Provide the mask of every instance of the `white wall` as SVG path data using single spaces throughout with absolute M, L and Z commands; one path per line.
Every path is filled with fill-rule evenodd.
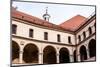
M 19 22 L 15 21 L 12 21 L 12 24 L 16 24 L 17 26 L 17 34 L 15 35 L 19 36 L 29 38 L 29 30 L 30 28 L 34 30 L 34 39 L 45 41 L 44 38 L 44 32 L 48 32 L 48 41 L 51 42 L 57 42 L 57 34 L 60 34 L 61 38 L 61 43 L 68 44 L 69 44 L 68 41 L 68 36 L 72 37 L 71 38 L 71 41 L 74 46 L 75 44 L 75 38 L 73 34 L 65 33 L 66 32 L 61 32 L 53 30 L 40 28 L 35 26 L 30 25 Z
M 88 28 L 91 27 L 92 29 L 92 33 L 96 32 L 95 31 L 95 26 L 94 28 L 95 20 L 94 20 L 85 27 L 76 34 L 77 40 L 77 45 L 79 42 L 78 35 L 82 36 L 81 37 L 81 41 L 85 40 L 82 38 L 84 38 L 83 35 L 84 30 L 86 34 L 86 38 L 87 37 L 91 36 L 89 34 Z

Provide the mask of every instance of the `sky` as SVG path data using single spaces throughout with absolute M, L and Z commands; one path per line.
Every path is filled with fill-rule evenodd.
M 17 7 L 17 11 L 18 10 L 22 12 L 26 13 L 30 15 L 35 16 L 39 18 L 43 19 L 42 15 L 43 17 L 43 13 L 44 15 L 46 11 L 46 7 L 48 7 L 48 14 L 51 16 L 49 21 L 52 23 L 57 24 L 58 25 L 71 18 L 77 15 L 81 15 L 87 18 L 88 17 L 93 13 L 95 12 L 95 7 L 93 6 L 87 6 L 73 5 L 69 4 L 71 5 L 65 4 L 67 5 L 61 4 L 55 4 L 41 3 L 27 2 L 23 2 L 13 1 L 12 6 Z

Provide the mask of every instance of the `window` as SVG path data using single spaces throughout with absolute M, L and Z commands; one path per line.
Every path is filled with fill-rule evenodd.
M 44 32 L 44 40 L 48 40 L 48 33 L 46 32 Z
M 84 30 L 83 35 L 84 40 L 86 38 L 86 34 Z
M 29 29 L 29 37 L 32 37 L 33 39 L 33 29 Z
M 82 36 L 78 35 L 79 43 L 81 41 L 81 37 Z
M 16 34 L 17 29 L 17 25 L 13 24 L 12 27 L 12 34 Z
M 88 29 L 89 31 L 89 35 L 92 34 L 92 30 L 90 26 Z
M 72 37 L 68 36 L 68 43 L 71 43 L 71 38 Z
M 60 42 L 61 42 L 59 33 L 57 36 L 57 41 Z

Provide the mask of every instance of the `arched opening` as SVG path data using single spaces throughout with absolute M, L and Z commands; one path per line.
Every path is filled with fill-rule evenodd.
M 85 46 L 81 46 L 80 49 L 80 57 L 81 61 L 87 60 L 87 56 L 86 47 Z
M 46 64 L 55 64 L 56 62 L 56 52 L 55 48 L 51 46 L 48 46 L 44 48 L 43 53 L 43 63 Z
M 33 44 L 27 44 L 24 49 L 23 58 L 23 60 L 27 63 L 38 63 L 38 50 L 37 46 L 36 46 Z
M 12 62 L 14 63 L 18 63 L 19 61 L 18 62 L 19 54 L 19 50 L 20 48 L 18 44 L 14 41 L 12 41 Z
M 77 62 L 76 55 L 76 49 L 74 52 L 74 62 Z
M 59 57 L 60 63 L 69 63 L 70 61 L 69 52 L 67 48 L 61 48 L 59 52 L 60 56 Z
M 89 51 L 89 56 L 91 57 L 95 57 L 96 55 L 96 40 L 92 39 L 91 39 L 89 43 L 89 47 L 88 45 Z

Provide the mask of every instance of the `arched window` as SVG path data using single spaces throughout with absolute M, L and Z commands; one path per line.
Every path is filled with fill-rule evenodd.
M 13 24 L 12 25 L 12 34 L 16 34 L 17 30 L 17 25 Z
M 81 37 L 82 36 L 78 35 L 79 43 L 81 41 Z
M 90 26 L 88 29 L 89 31 L 89 35 L 92 34 L 92 30 Z
M 57 41 L 60 42 L 61 42 L 61 38 L 59 33 L 57 36 Z
M 71 43 L 71 38 L 72 37 L 68 36 L 68 43 Z
M 86 38 L 86 34 L 84 30 L 83 35 L 84 40 Z

